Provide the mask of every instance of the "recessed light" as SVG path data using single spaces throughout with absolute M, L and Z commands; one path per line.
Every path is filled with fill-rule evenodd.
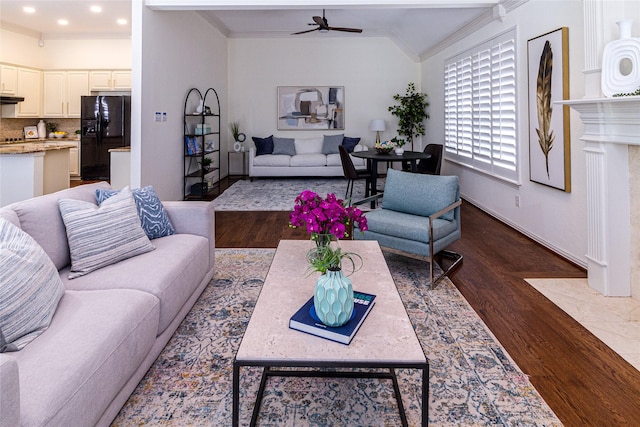
M 35 8 L 30 6 L 26 6 L 22 8 L 25 13 L 32 14 L 36 12 Z
M 117 20 L 117 24 L 121 25 L 125 25 L 129 22 L 126 19 L 122 18 L 118 19 Z
M 97 5 L 94 5 L 90 7 L 91 12 L 95 13 L 99 13 L 102 12 L 102 7 Z
M 68 20 L 64 19 L 59 19 L 57 22 L 59 25 L 64 26 L 68 25 L 69 24 Z

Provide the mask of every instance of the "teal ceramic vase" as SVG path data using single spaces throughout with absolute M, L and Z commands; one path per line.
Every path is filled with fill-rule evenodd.
M 347 323 L 351 318 L 354 307 L 354 301 L 353 288 L 351 280 L 343 274 L 341 270 L 327 270 L 327 272 L 319 277 L 316 284 L 314 292 L 314 305 L 316 314 L 322 323 L 328 326 L 333 327 L 341 326 Z

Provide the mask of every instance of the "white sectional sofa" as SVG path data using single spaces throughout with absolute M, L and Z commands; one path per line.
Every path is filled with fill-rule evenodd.
M 251 178 L 260 177 L 344 176 L 340 157 L 337 147 L 335 138 L 343 138 L 342 134 L 327 137 L 322 136 L 307 138 L 283 138 L 273 137 L 275 147 L 273 152 L 268 154 L 260 154 L 260 147 L 251 147 L 249 151 L 249 174 Z M 365 167 L 365 160 L 350 156 L 356 168 L 360 169 Z M 365 145 L 357 143 L 352 151 L 359 151 L 368 150 Z M 278 147 L 280 140 L 288 140 Z M 344 138 L 353 141 L 359 138 Z M 327 143 L 329 139 L 333 139 L 333 143 Z M 254 142 L 259 143 L 254 137 Z
M 45 253 L 43 265 L 49 264 L 50 276 L 55 280 L 58 273 L 63 285 L 58 287 L 62 293 L 48 328 L 20 350 L 0 353 L 0 427 L 33 426 L 108 426 L 113 420 L 213 276 L 214 270 L 214 211 L 210 202 L 162 202 L 174 230 L 174 234 L 151 239 L 152 250 L 98 269 L 69 280 L 70 266 L 74 258 L 58 203 L 58 199 L 96 203 L 96 189 L 111 189 L 107 183 L 96 183 L 77 187 L 13 204 L 0 210 L 0 226 L 29 240 L 18 228 L 29 235 Z M 112 227 L 116 227 L 123 217 L 115 215 Z M 1 242 L 8 246 L 19 239 Z

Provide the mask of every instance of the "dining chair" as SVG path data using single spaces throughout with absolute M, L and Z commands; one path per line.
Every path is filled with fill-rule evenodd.
M 350 156 L 345 147 L 339 144 L 339 150 L 344 176 L 348 179 L 347 190 L 345 196 L 345 200 L 350 200 L 352 197 L 354 181 L 365 179 L 365 198 L 369 197 L 372 180 L 372 176 L 369 170 L 365 169 L 356 169 Z
M 420 160 L 417 166 L 418 173 L 434 175 L 440 175 L 442 161 L 443 149 L 443 145 L 439 144 L 429 144 L 425 147 L 424 152 L 426 154 L 431 154 L 431 158 L 424 160 Z

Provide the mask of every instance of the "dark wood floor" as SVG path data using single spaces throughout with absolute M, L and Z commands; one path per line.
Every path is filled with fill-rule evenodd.
M 569 278 L 586 277 L 585 271 L 551 252 L 468 203 L 464 203 L 462 210 L 462 238 L 450 247 L 464 255 L 464 263 L 450 278 L 523 371 L 527 374 L 538 391 L 566 426 L 640 426 L 640 373 L 570 317 L 525 282 L 523 278 L 560 277 Z M 288 212 L 221 212 L 216 212 L 216 246 L 220 248 L 245 247 L 275 248 L 280 239 L 308 239 L 305 231 L 288 228 Z

